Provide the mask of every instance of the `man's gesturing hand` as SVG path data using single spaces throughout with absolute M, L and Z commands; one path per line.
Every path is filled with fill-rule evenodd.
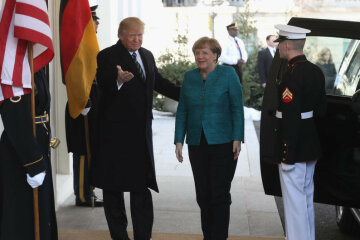
M 119 84 L 122 84 L 131 80 L 134 76 L 131 72 L 125 71 L 122 70 L 121 66 L 117 65 L 116 68 L 117 66 L 118 73 L 117 80 Z

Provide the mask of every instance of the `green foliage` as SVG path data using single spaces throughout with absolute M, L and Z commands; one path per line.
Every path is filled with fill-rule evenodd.
M 261 109 L 263 93 L 263 89 L 260 84 L 260 81 L 258 72 L 257 61 L 257 57 L 258 51 L 252 51 L 249 55 L 248 61 L 246 63 L 243 67 L 243 92 L 244 102 L 245 106 L 254 108 L 258 110 L 260 110 Z
M 179 50 L 176 53 L 172 53 L 168 50 L 166 50 L 166 53 L 162 55 L 158 58 L 159 67 L 159 71 L 164 77 L 168 79 L 175 84 L 175 85 L 180 86 L 182 85 L 183 77 L 185 72 L 195 67 L 195 63 L 190 61 L 184 53 Z
M 195 63 L 189 60 L 189 54 L 187 53 L 187 49 L 188 39 L 186 35 L 182 35 L 178 32 L 175 40 L 174 41 L 177 47 L 175 52 L 172 52 L 168 49 L 166 49 L 166 52 L 159 57 L 157 61 L 159 66 L 158 70 L 162 76 L 168 79 L 176 85 L 181 86 L 185 72 L 196 67 Z M 153 99 L 153 103 L 154 109 L 159 110 L 163 110 L 164 102 L 164 98 L 161 94 L 155 93 Z
M 240 12 L 235 13 L 233 14 L 233 18 L 235 22 L 238 22 L 238 26 L 239 34 L 240 38 L 244 40 L 246 46 L 249 46 L 250 43 L 256 41 L 256 37 L 257 31 L 256 27 L 253 26 L 256 22 L 256 20 L 254 20 L 255 13 L 250 11 L 249 2 L 249 0 L 245 1 L 244 11 L 240 13 Z

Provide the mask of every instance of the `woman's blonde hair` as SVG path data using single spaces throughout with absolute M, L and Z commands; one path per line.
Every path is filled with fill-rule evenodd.
M 118 36 L 122 35 L 124 32 L 130 29 L 144 29 L 145 24 L 138 18 L 136 17 L 129 17 L 122 20 L 119 25 L 118 32 Z
M 328 53 L 330 53 L 330 57 L 328 61 L 329 64 L 333 64 L 332 54 L 331 53 L 330 49 L 325 47 L 326 48 L 324 48 L 319 52 L 318 57 L 318 63 L 323 64 L 327 63 L 326 62 L 324 58 L 324 56 Z
M 216 60 L 216 62 L 218 62 L 218 58 L 220 57 L 222 49 L 219 43 L 216 39 L 207 37 L 202 37 L 195 42 L 192 48 L 193 53 L 195 54 L 195 50 L 200 49 L 207 47 L 209 47 L 212 52 L 217 55 Z

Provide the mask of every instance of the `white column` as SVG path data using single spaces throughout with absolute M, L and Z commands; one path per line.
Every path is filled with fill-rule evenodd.
M 113 0 L 104 1 L 100 2 L 97 11 L 97 15 L 99 16 L 100 20 L 99 19 L 100 24 L 98 30 L 98 39 L 100 50 L 115 44 L 118 38 L 117 35 L 117 31 L 119 22 L 118 18 L 120 6 L 122 5 L 123 1 Z
M 66 89 L 64 84 L 62 82 L 61 72 L 60 57 L 60 45 L 59 22 L 59 16 L 60 0 L 56 0 L 52 1 L 49 1 L 49 12 L 50 22 L 53 34 L 53 40 L 55 53 L 55 57 L 50 65 L 49 77 L 50 81 L 51 105 L 51 122 L 52 136 L 60 139 L 61 143 L 57 149 L 52 151 L 53 168 L 56 168 L 56 173 L 66 174 L 70 174 L 70 168 L 69 159 L 67 151 L 65 129 L 65 107 L 67 99 Z

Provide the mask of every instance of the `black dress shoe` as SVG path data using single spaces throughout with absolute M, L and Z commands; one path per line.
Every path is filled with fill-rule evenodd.
M 92 205 L 91 201 L 82 202 L 80 201 L 76 201 L 76 205 L 75 203 L 76 206 L 85 207 L 92 207 Z M 94 207 L 103 207 L 103 201 L 95 196 L 94 203 Z

